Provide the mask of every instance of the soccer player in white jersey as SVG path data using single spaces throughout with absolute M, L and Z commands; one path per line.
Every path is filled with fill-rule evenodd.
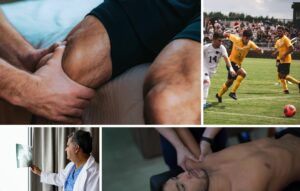
M 204 45 L 204 70 L 203 83 L 204 97 L 204 101 L 203 105 L 204 109 L 210 106 L 210 105 L 207 101 L 208 94 L 210 85 L 210 80 L 215 73 L 216 73 L 220 58 L 223 57 L 225 61 L 226 65 L 226 66 L 230 72 L 231 75 L 235 77 L 236 73 L 233 68 L 229 59 L 228 54 L 226 49 L 222 43 L 222 39 L 224 38 L 222 33 L 214 33 L 212 43 L 211 43 Z

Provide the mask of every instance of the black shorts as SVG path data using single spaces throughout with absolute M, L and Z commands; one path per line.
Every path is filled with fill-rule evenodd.
M 278 73 L 282 74 L 287 75 L 290 73 L 290 63 L 280 63 L 278 66 L 278 70 L 277 68 Z
M 113 72 L 112 77 L 115 77 L 130 68 L 136 65 L 147 62 L 152 62 L 155 58 L 166 45 L 173 40 L 178 39 L 191 39 L 200 42 L 200 0 L 188 0 L 183 3 L 178 0 L 169 1 L 161 0 L 105 0 L 104 2 L 94 9 L 88 14 L 94 16 L 100 20 L 106 29 L 110 38 L 111 48 L 111 56 L 113 68 Z
M 300 138 L 300 128 L 289 128 L 285 129 L 277 133 L 275 137 L 277 138 L 277 139 L 282 137 L 287 134 L 290 134 L 296 136 Z
M 241 67 L 237 64 L 235 62 L 231 62 L 231 64 L 235 72 L 237 73 L 237 72 Z M 226 67 L 228 71 L 228 77 L 226 78 L 235 80 L 237 78 L 237 74 L 236 76 L 232 76 L 230 73 L 230 71 L 228 67 L 227 68 L 227 64 Z

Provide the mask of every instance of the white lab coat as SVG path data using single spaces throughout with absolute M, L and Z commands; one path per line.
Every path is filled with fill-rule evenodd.
M 99 191 L 99 167 L 95 160 L 93 156 L 90 156 L 86 163 L 84 165 L 76 180 L 73 190 L 74 191 Z M 52 173 L 42 172 L 40 181 L 43 183 L 59 186 L 64 188 L 65 183 L 68 176 L 74 164 L 75 163 L 71 162 L 66 166 L 66 168 L 58 173 Z

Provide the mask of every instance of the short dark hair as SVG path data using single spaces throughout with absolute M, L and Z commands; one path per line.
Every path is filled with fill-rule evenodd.
M 87 132 L 82 130 L 78 130 L 72 133 L 67 137 L 71 139 L 71 142 L 73 142 L 77 144 L 82 150 L 84 153 L 89 155 L 92 151 L 92 138 L 89 132 Z
M 252 37 L 253 34 L 251 30 L 249 29 L 243 31 L 243 36 L 248 37 L 248 38 Z
M 200 169 L 204 172 L 204 176 L 200 177 L 195 176 L 204 182 L 203 183 L 201 186 L 198 191 L 207 191 L 209 190 L 209 186 L 210 184 L 208 172 L 204 169 Z M 162 191 L 165 191 L 166 181 L 162 186 Z
M 278 30 L 279 29 L 284 30 L 286 29 L 282 26 L 278 26 L 277 29 Z
M 220 39 L 224 38 L 224 35 L 222 33 L 216 32 L 213 34 L 213 39 L 217 39 L 222 38 Z

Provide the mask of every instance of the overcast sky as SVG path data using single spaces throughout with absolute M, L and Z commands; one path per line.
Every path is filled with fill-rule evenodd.
M 204 12 L 212 12 L 210 11 L 217 12 L 222 12 L 223 14 L 227 14 L 230 12 L 236 12 L 241 13 L 248 14 L 252 16 L 267 16 L 282 19 L 292 19 L 293 15 L 293 10 L 291 7 L 293 2 L 300 2 L 300 0 L 204 0 Z

